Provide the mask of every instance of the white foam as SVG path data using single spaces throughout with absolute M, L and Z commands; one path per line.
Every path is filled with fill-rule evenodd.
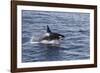
M 31 45 L 32 44 L 36 44 L 41 42 L 38 42 L 37 37 L 36 39 L 33 35 L 30 40 Z
M 59 44 L 60 43 L 59 40 L 53 40 L 49 41 L 47 40 L 43 40 L 39 43 L 48 44 Z

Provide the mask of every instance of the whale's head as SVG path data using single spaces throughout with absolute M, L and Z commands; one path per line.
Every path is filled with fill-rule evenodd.
M 58 34 L 59 39 L 63 40 L 65 37 L 64 35 L 60 34 Z

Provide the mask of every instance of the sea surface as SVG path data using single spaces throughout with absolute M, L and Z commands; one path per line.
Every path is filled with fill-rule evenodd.
M 90 33 L 90 15 L 89 13 L 85 13 L 69 12 L 64 12 L 46 11 L 24 10 L 22 10 L 22 62 L 37 62 L 44 61 L 42 62 L 49 61 L 63 61 L 78 60 L 82 60 L 89 59 L 90 57 L 90 51 L 89 47 L 90 43 Z M 33 42 L 37 42 L 38 39 L 46 33 L 46 26 L 49 25 L 50 29 L 54 32 L 59 33 L 65 36 L 65 38 L 61 41 L 60 45 L 50 45 L 35 43 Z

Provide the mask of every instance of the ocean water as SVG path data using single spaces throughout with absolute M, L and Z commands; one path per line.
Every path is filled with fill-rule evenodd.
M 67 12 L 62 12 L 48 11 L 44 11 L 26 10 L 22 10 L 22 62 L 29 62 L 50 61 L 63 61 L 78 60 L 82 60 L 89 59 L 90 57 L 90 48 L 89 50 L 90 41 L 89 43 L 90 37 L 90 33 L 89 35 L 90 29 L 90 20 L 90 15 L 89 13 L 85 13 Z M 54 32 L 59 33 L 65 36 L 65 38 L 61 41 L 60 45 L 48 45 L 44 44 L 34 43 L 32 42 L 37 42 L 38 39 L 45 33 L 46 33 L 46 26 L 49 25 L 50 29 Z

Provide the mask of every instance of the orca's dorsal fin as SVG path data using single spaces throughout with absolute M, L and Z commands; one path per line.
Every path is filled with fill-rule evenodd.
M 51 33 L 51 31 L 48 25 L 47 26 L 47 33 Z

